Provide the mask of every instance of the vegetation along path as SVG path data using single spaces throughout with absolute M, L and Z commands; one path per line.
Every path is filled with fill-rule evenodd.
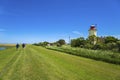
M 120 80 L 120 65 L 118 65 L 102 62 L 80 57 L 75 56 L 56 51 L 48 50 L 44 48 L 31 45 L 29 45 L 24 49 L 20 48 L 19 50 L 15 50 L 15 48 L 5 49 L 7 50 L 0 51 L 0 80 Z

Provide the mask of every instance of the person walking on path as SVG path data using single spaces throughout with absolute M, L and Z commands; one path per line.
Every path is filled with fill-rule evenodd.
M 25 48 L 25 43 L 24 44 L 23 42 L 22 47 Z
M 16 47 L 16 49 L 17 51 L 20 46 L 17 42 Z

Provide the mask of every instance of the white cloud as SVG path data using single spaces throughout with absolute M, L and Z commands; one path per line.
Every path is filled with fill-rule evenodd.
M 72 31 L 72 33 L 83 36 L 83 34 L 78 31 Z

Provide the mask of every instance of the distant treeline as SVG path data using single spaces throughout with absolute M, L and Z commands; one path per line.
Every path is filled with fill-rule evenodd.
M 59 47 L 66 44 L 65 40 L 63 39 L 61 39 L 57 41 L 52 43 L 46 41 L 38 43 L 34 43 L 34 45 L 39 46 L 44 46 L 42 47 L 51 46 L 58 46 Z
M 91 36 L 86 39 L 84 37 L 80 37 L 75 39 L 72 39 L 69 45 L 71 45 L 71 47 L 76 47 L 89 49 L 96 50 L 110 50 L 116 52 L 120 52 L 120 39 L 117 38 L 113 36 L 99 37 L 97 37 L 93 35 L 94 36 Z M 46 41 L 45 42 L 35 43 L 34 45 L 46 47 L 44 46 L 58 46 L 59 47 L 66 44 L 65 40 L 63 39 L 61 39 L 55 42 L 51 43 L 50 43 Z M 95 44 L 93 43 L 96 42 Z

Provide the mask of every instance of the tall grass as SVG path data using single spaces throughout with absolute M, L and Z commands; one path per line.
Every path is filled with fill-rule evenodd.
M 48 47 L 46 48 L 50 49 L 63 52 L 74 55 L 85 57 L 97 60 L 102 61 L 103 61 L 115 64 L 120 64 L 120 53 L 116 53 L 109 51 L 96 50 L 92 50 L 80 48 L 64 47 L 55 47 L 51 46 L 53 47 Z

